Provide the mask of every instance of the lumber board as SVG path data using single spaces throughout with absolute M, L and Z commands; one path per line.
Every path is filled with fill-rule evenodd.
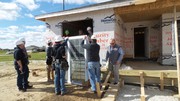
M 107 86 L 108 82 L 109 79 L 111 75 L 111 71 L 109 71 L 104 83 L 102 84 L 106 86 Z
M 143 72 L 139 72 L 140 76 L 140 80 L 141 88 L 141 101 L 145 101 L 145 95 L 144 82 L 144 76 L 143 78 L 144 74 Z
M 97 96 L 100 98 L 102 94 L 101 90 L 100 89 L 100 83 L 98 82 L 96 82 L 96 86 Z
M 164 90 L 164 74 L 165 73 L 161 72 L 160 79 L 160 90 Z
M 135 4 L 137 5 L 138 4 L 142 4 L 155 2 L 157 0 L 135 0 Z
M 180 1 L 178 0 L 158 0 L 158 1 L 150 3 L 148 3 L 140 4 L 140 6 L 137 2 L 138 5 L 127 6 L 123 7 L 115 8 L 115 13 L 120 14 L 120 15 L 123 14 L 138 12 L 151 10 L 162 9 L 174 6 L 175 5 L 180 5 Z
M 177 71 L 175 70 L 119 70 L 119 74 L 122 76 L 139 76 L 139 72 L 143 72 L 144 73 L 144 77 L 160 77 L 162 71 L 164 74 L 164 78 L 177 78 Z

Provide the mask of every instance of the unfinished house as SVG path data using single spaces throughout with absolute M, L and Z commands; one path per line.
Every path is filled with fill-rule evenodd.
M 85 64 L 86 52 L 80 47 L 80 43 L 84 36 L 78 34 L 79 29 L 83 31 L 85 36 L 87 33 L 87 27 L 91 27 L 93 31 L 93 34 L 97 37 L 98 43 L 101 46 L 100 53 L 101 64 L 104 64 L 103 61 L 105 58 L 106 52 L 106 48 L 109 44 L 108 42 L 110 38 L 116 38 L 117 44 L 121 45 L 125 53 L 124 59 L 129 61 L 124 62 L 133 69 L 138 70 L 154 70 L 147 73 L 144 72 L 146 76 L 154 77 L 169 78 L 177 79 L 176 66 L 169 66 L 172 65 L 176 65 L 175 43 L 174 28 L 174 8 L 176 8 L 177 18 L 178 38 L 180 38 L 180 0 L 115 0 L 99 4 L 73 9 L 57 12 L 46 14 L 39 15 L 34 18 L 36 19 L 45 22 L 47 26 L 47 32 L 46 39 L 52 39 L 57 35 L 65 36 L 69 36 L 70 43 L 68 44 L 71 49 L 67 51 L 71 69 L 68 72 L 68 81 L 72 82 L 80 79 L 87 80 L 86 71 L 86 62 Z M 139 76 L 139 71 L 132 72 L 133 70 L 128 71 L 124 70 L 120 70 L 120 75 L 131 76 Z M 172 70 L 170 71 L 159 71 L 157 70 Z M 155 82 L 152 80 L 148 80 L 146 81 Z M 128 82 L 128 78 L 124 81 Z M 162 66 L 166 64 L 168 66 Z M 164 81 L 160 82 L 163 83 Z

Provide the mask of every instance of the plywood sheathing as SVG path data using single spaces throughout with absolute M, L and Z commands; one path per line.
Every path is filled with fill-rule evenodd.
M 177 11 L 180 11 L 180 0 L 157 0 L 156 2 L 144 4 L 128 6 L 123 7 L 115 8 L 115 14 L 116 14 L 120 15 L 124 22 L 130 22 L 141 21 L 150 20 L 159 19 L 162 14 L 165 13 L 173 13 L 173 6 L 176 5 L 177 5 Z

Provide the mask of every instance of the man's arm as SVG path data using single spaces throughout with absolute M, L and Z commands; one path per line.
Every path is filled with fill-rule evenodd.
M 62 43 L 62 46 L 67 46 L 68 37 L 67 39 L 66 37 L 65 42 Z
M 18 60 L 17 63 L 19 65 L 19 69 L 21 72 L 22 73 L 24 72 L 22 70 L 23 68 L 21 60 Z
M 89 45 L 88 44 L 84 44 L 84 39 L 81 43 L 81 47 L 87 49 L 89 48 Z
M 109 57 L 109 53 L 108 48 L 110 47 L 107 47 L 106 57 L 106 61 L 108 61 Z
M 23 68 L 21 58 L 23 56 L 21 52 L 23 51 L 18 50 L 20 51 L 17 51 L 15 55 L 15 59 L 19 67 L 19 69 L 22 73 L 23 71 L 22 70 Z
M 118 59 L 119 64 L 122 60 L 124 55 L 124 52 L 121 47 L 118 49 L 119 54 L 120 54 L 118 58 Z

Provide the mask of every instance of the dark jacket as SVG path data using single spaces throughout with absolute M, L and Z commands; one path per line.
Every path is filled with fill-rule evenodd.
M 65 46 L 67 46 L 67 43 L 68 39 L 66 39 L 65 42 L 61 43 L 63 44 L 59 44 L 59 43 L 54 45 L 53 50 L 53 55 L 55 59 L 59 59 L 59 60 L 63 59 L 62 56 L 65 56 Z
M 55 46 L 54 44 L 53 50 L 54 54 L 53 54 L 55 59 L 57 59 L 61 60 L 63 55 L 64 57 L 65 55 L 65 47 L 61 44 L 56 44 Z
M 100 48 L 100 46 L 96 43 L 84 44 L 84 39 L 81 43 L 81 47 L 87 49 L 87 61 L 90 62 L 99 62 L 100 60 L 99 54 Z
M 17 62 L 17 61 L 21 60 L 22 64 L 23 65 L 27 65 L 28 63 L 27 64 L 28 61 L 25 54 L 24 55 L 23 49 L 21 49 L 18 47 L 17 46 L 14 50 L 14 65 L 18 65 Z
M 46 54 L 47 58 L 52 58 L 53 52 L 53 47 L 48 47 L 46 51 Z

